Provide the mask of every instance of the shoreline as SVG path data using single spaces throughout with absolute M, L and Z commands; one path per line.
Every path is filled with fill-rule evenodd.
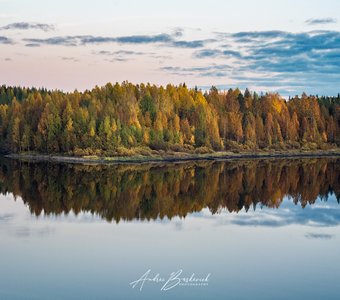
M 25 161 L 40 162 L 73 163 L 71 164 L 119 164 L 172 163 L 199 161 L 224 161 L 236 159 L 264 159 L 307 158 L 330 157 L 340 157 L 340 149 L 333 149 L 331 150 L 297 151 L 265 152 L 241 152 L 237 153 L 231 152 L 218 152 L 203 154 L 181 153 L 156 155 L 150 156 L 144 156 L 140 155 L 128 156 L 100 157 L 93 156 L 85 157 L 80 157 L 52 154 L 40 154 L 36 153 L 32 154 L 24 154 L 26 153 L 17 154 L 13 153 L 9 154 L 1 155 L 3 157 Z

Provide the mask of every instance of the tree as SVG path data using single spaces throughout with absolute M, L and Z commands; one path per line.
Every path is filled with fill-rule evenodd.
M 115 152 L 134 153 L 133 149 L 141 146 L 156 149 L 180 149 L 179 144 L 193 152 L 195 147 L 203 146 L 217 151 L 225 146 L 233 150 L 271 147 L 276 149 L 290 147 L 296 148 L 309 146 L 322 149 L 340 144 L 340 97 L 310 96 L 306 94 L 286 101 L 278 93 L 267 93 L 259 97 L 256 93 L 251 93 L 247 88 L 243 95 L 239 89 L 229 89 L 227 93 L 214 87 L 203 94 L 199 89 L 190 89 L 185 85 L 176 86 L 169 84 L 166 88 L 148 84 L 134 85 L 128 82 L 103 85 L 81 92 L 75 91 L 71 93 L 42 89 L 0 86 L 0 150 L 13 152 L 28 151 L 35 151 L 47 153 L 64 152 L 80 155 L 93 154 L 111 155 Z M 124 147 L 132 149 L 125 152 Z
M 48 152 L 57 152 L 60 150 L 59 143 L 59 139 L 61 136 L 61 119 L 59 115 L 56 107 L 51 103 L 47 103 L 43 112 L 40 119 L 38 126 L 38 133 L 37 146 L 40 150 Z
M 265 137 L 264 126 L 263 121 L 261 116 L 256 116 L 256 137 L 257 143 L 261 148 L 264 147 L 265 143 Z
M 255 119 L 252 113 L 250 113 L 246 115 L 245 120 L 245 126 L 244 133 L 245 143 L 253 147 L 256 145 L 256 124 Z
M 270 146 L 272 145 L 273 137 L 274 125 L 273 121 L 273 117 L 271 113 L 268 113 L 268 114 L 265 121 L 265 135 L 266 145 Z
M 192 138 L 192 135 L 190 126 L 189 122 L 187 118 L 183 118 L 185 119 L 181 119 L 180 124 L 181 132 L 183 133 L 184 143 L 190 143 Z
M 289 125 L 288 136 L 289 140 L 294 142 L 298 140 L 299 136 L 298 135 L 299 123 L 297 115 L 298 114 L 294 111 L 290 122 Z
M 11 132 L 10 137 L 11 135 L 11 147 L 14 152 L 15 152 L 21 151 L 21 147 L 20 128 L 20 121 L 19 117 L 15 117 L 11 125 Z
M 156 108 L 153 100 L 151 96 L 149 95 L 144 95 L 140 102 L 140 108 L 143 115 L 145 115 L 146 112 L 148 112 L 150 117 L 152 121 L 154 121 L 156 116 Z
M 29 151 L 31 146 L 31 135 L 32 135 L 30 126 L 27 124 L 26 123 L 23 129 L 23 133 L 21 142 L 21 146 L 22 150 L 27 151 Z

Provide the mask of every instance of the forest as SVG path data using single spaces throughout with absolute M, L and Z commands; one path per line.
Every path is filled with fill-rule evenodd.
M 190 89 L 184 84 L 176 86 L 169 84 L 165 87 L 148 84 L 134 84 L 127 82 L 113 84 L 109 83 L 102 87 L 97 86 L 91 90 L 68 92 L 32 88 L 0 86 L 0 151 L 4 153 L 18 153 L 31 151 L 41 153 L 61 153 L 78 156 L 93 155 L 132 155 L 136 154 L 149 155 L 156 152 L 173 152 L 208 153 L 214 151 L 240 151 L 275 150 L 280 151 L 294 149 L 310 150 L 334 148 L 340 146 L 340 95 L 333 97 L 308 96 L 304 93 L 286 100 L 276 93 L 258 94 L 247 89 L 242 93 L 238 88 L 221 91 L 214 87 L 204 92 L 196 88 Z

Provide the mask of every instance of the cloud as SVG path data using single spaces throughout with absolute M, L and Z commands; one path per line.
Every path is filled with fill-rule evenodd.
M 309 25 L 317 25 L 330 24 L 337 23 L 337 20 L 333 18 L 310 18 L 312 19 L 308 19 L 304 22 L 307 23 Z
M 111 43 L 116 41 L 116 39 L 111 37 L 92 36 L 76 36 L 74 37 L 68 37 L 70 38 L 74 38 L 74 43 L 89 44 L 98 44 L 107 43 Z
M 335 31 L 316 31 L 318 32 L 298 33 L 296 34 L 280 32 L 277 36 L 273 36 L 264 43 L 260 43 L 256 45 L 249 45 L 247 49 L 248 55 L 244 55 L 244 59 L 249 61 L 247 68 L 255 70 L 284 73 L 291 72 L 333 73 L 339 73 L 340 69 L 340 33 Z
M 40 47 L 40 44 L 34 43 L 29 43 L 24 45 L 27 47 Z
M 105 50 L 102 50 L 100 51 L 93 51 L 93 54 L 99 55 L 112 56 L 129 55 L 141 55 L 148 54 L 148 53 L 136 51 L 128 50 L 109 51 Z
M 196 58 L 202 58 L 211 57 L 215 57 L 220 54 L 221 51 L 220 50 L 212 49 L 202 49 L 202 50 L 195 52 L 194 55 Z
M 64 61 L 70 61 L 77 62 L 80 60 L 74 57 L 68 57 L 64 56 L 60 58 Z
M 55 29 L 55 26 L 50 24 L 42 23 L 34 23 L 22 22 L 18 22 L 16 23 L 12 23 L 2 27 L 0 27 L 0 30 L 27 30 L 32 29 L 41 30 L 45 32 L 52 31 L 56 30 Z
M 309 233 L 305 234 L 305 236 L 307 239 L 314 239 L 329 240 L 334 238 L 335 236 L 335 235 L 319 233 Z
M 271 31 L 256 31 L 240 32 L 232 34 L 230 36 L 238 39 L 251 38 L 269 38 L 286 37 L 288 33 L 283 31 L 273 30 Z
M 163 43 L 172 42 L 173 40 L 172 36 L 167 34 L 162 33 L 164 34 L 152 35 L 141 35 L 123 36 L 115 38 L 114 39 L 116 42 L 126 44 L 143 44 L 154 43 L 158 43 L 162 42 Z
M 315 93 L 324 93 L 325 88 L 330 91 L 330 85 L 334 94 L 338 93 L 338 84 L 340 80 L 340 31 L 318 30 L 294 33 L 283 31 L 274 30 L 272 31 L 246 31 L 233 33 L 223 32 L 214 32 L 220 42 L 216 47 L 204 48 L 193 52 L 193 58 L 205 60 L 212 58 L 222 64 L 228 63 L 232 67 L 228 75 L 231 82 L 235 82 L 234 86 L 250 84 L 247 86 L 258 87 L 270 87 L 275 91 L 284 90 L 295 95 L 307 89 Z
M 231 43 L 235 47 L 243 51 L 232 49 L 224 51 L 216 49 L 204 49 L 196 53 L 196 57 L 222 57 L 228 55 L 241 58 L 244 60 L 251 60 L 259 62 L 263 60 L 267 61 L 274 62 L 281 58 L 290 60 L 300 56 L 299 59 L 305 61 L 314 59 L 316 63 L 320 58 L 336 58 L 340 49 L 340 32 L 336 31 L 314 31 L 298 33 L 294 33 L 279 31 L 265 31 L 261 32 L 241 32 L 223 36 L 228 37 Z
M 0 36 L 0 44 L 13 44 L 13 41 L 11 39 L 4 36 Z
M 184 67 L 166 66 L 161 68 L 161 70 L 170 73 L 174 75 L 187 76 L 198 76 L 209 77 L 207 76 L 216 77 L 224 77 L 228 75 L 228 71 L 232 68 L 228 65 L 224 64 L 219 65 L 213 64 L 214 65 L 202 66 L 188 67 Z
M 120 36 L 116 37 L 96 36 L 89 35 L 69 36 L 58 36 L 46 38 L 26 38 L 22 40 L 28 44 L 25 45 L 51 45 L 74 46 L 78 46 L 92 44 L 105 44 L 112 43 L 137 45 L 138 44 L 142 45 L 145 44 L 161 44 L 168 47 L 179 48 L 197 48 L 202 47 L 211 40 L 192 40 L 188 41 L 184 40 L 179 40 L 175 39 L 179 36 L 178 32 L 174 32 L 172 35 L 164 33 L 153 35 L 140 35 Z
M 107 58 L 106 61 L 113 62 L 120 61 L 118 62 L 123 62 L 128 61 L 134 59 L 136 59 L 136 57 L 143 56 L 148 57 L 154 59 L 165 60 L 173 58 L 169 55 L 166 55 L 158 54 L 155 52 L 145 52 L 139 51 L 127 50 L 121 49 L 123 50 L 111 51 L 104 50 L 98 51 L 92 51 L 92 54 L 97 55 L 99 55 Z
M 204 40 L 194 40 L 192 41 L 173 41 L 172 44 L 174 47 L 183 48 L 199 48 L 204 46 L 205 42 Z
M 118 61 L 119 62 L 124 62 L 133 59 L 134 56 L 140 56 L 144 55 L 153 54 L 153 53 L 144 52 L 128 50 L 109 51 L 105 50 L 100 50 L 102 51 L 93 51 L 92 54 L 94 54 L 110 58 L 105 60 L 109 62 L 114 62 Z
M 25 45 L 30 45 L 31 48 L 34 44 L 34 46 L 47 45 L 54 45 L 73 46 L 77 46 L 79 43 L 79 37 L 75 36 L 59 36 L 55 37 L 52 37 L 43 39 L 39 38 L 24 38 L 23 41 L 28 43 Z
M 149 36 L 145 35 L 139 35 L 125 36 L 114 38 L 113 41 L 114 41 L 121 44 L 140 44 L 161 43 L 165 45 L 165 46 L 179 48 L 196 48 L 203 47 L 203 46 L 205 42 L 204 40 L 195 40 L 191 41 L 179 40 L 175 40 L 174 37 L 179 37 L 178 32 L 175 32 L 174 35 L 164 34 L 153 35 Z
M 184 32 L 184 28 L 180 27 L 177 27 L 173 29 L 173 36 L 177 37 L 181 37 L 182 36 Z
M 197 51 L 194 53 L 194 57 L 198 58 L 217 57 L 234 57 L 241 58 L 241 56 L 242 56 L 240 52 L 231 50 L 227 50 L 209 49 L 204 49 Z

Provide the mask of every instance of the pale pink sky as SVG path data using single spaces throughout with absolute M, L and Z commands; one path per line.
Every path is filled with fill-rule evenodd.
M 214 85 L 224 88 L 237 86 L 259 91 L 279 91 L 285 94 L 302 93 L 337 94 L 340 81 L 340 28 L 337 16 L 340 6 L 340 1 L 252 1 L 248 0 L 240 1 L 155 1 L 40 1 L 0 0 L 0 84 L 57 88 L 69 91 L 76 89 L 82 90 L 106 83 L 127 80 L 134 83 L 145 82 L 161 84 L 186 82 L 190 86 L 208 87 Z

